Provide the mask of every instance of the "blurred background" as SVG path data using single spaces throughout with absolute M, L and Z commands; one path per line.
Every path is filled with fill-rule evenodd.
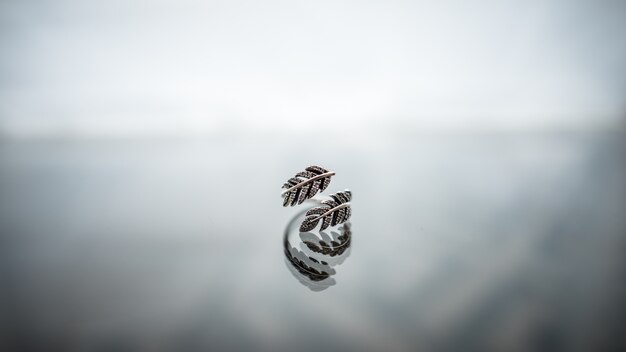
M 214 351 L 226 350 L 535 351 L 616 351 L 626 348 L 622 330 L 626 322 L 626 140 L 626 3 L 622 1 L 269 1 L 113 0 L 108 2 L 5 0 L 0 2 L 0 349 L 8 351 Z M 283 254 L 282 233 L 297 209 L 281 207 L 280 187 L 292 175 L 313 164 L 338 172 L 327 191 L 353 190 L 351 255 L 335 268 L 335 284 L 318 293 L 295 279 Z

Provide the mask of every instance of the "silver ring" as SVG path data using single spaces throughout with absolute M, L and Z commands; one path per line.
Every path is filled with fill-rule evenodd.
M 312 199 L 322 205 L 309 209 L 306 213 L 306 217 L 302 222 L 300 226 L 300 232 L 312 231 L 321 221 L 320 232 L 326 229 L 330 226 L 335 226 L 346 222 L 351 216 L 351 205 L 352 193 L 348 189 L 331 195 L 325 200 L 313 199 L 315 195 L 322 192 L 328 187 L 335 172 L 318 166 L 309 166 L 303 171 L 299 172 L 293 177 L 287 180 L 282 187 L 283 207 L 302 204 L 306 200 Z

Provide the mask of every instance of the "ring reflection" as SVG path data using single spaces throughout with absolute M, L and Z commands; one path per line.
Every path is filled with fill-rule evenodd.
M 289 222 L 285 230 L 283 241 L 285 260 L 287 266 L 295 278 L 301 283 L 313 291 L 321 291 L 336 284 L 334 276 L 336 272 L 334 267 L 341 265 L 350 254 L 352 237 L 351 224 L 348 222 L 336 227 L 323 231 L 299 232 L 295 224 L 299 224 L 298 220 L 306 213 L 302 212 L 293 217 Z

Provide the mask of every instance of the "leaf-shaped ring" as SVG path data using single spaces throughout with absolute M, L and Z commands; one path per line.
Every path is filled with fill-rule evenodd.
M 327 170 L 318 166 L 309 166 L 303 171 L 298 173 L 287 181 L 283 186 L 282 197 L 284 198 L 283 203 L 284 207 L 303 203 L 304 201 L 313 197 L 319 192 L 323 192 L 328 186 L 331 180 L 330 178 L 335 175 L 335 172 Z
M 293 206 L 297 204 L 302 204 L 305 200 L 313 198 L 316 194 L 325 190 L 330 183 L 332 177 L 336 173 L 318 166 L 309 166 L 303 171 L 298 173 L 284 184 L 282 188 L 283 206 Z M 353 194 L 348 190 L 331 195 L 329 199 L 318 201 L 322 205 L 312 208 L 306 212 L 306 217 L 300 227 L 300 232 L 305 232 L 313 230 L 321 220 L 320 232 L 324 230 L 330 226 L 334 226 L 345 222 L 351 217 L 351 211 L 350 202 Z

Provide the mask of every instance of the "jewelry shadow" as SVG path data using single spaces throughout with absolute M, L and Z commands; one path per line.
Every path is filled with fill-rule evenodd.
M 299 232 L 290 231 L 291 225 L 298 216 L 297 214 L 289 223 L 284 235 L 283 244 L 286 264 L 294 277 L 301 283 L 313 291 L 322 291 L 337 283 L 333 277 L 336 273 L 335 267 L 341 265 L 350 254 L 352 238 L 351 224 L 347 222 L 328 231 Z

